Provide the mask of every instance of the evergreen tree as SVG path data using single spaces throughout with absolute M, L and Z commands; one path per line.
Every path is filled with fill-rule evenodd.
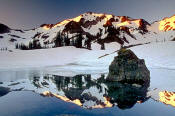
M 33 49 L 41 49 L 42 48 L 40 43 L 39 40 L 34 40 L 33 43 Z
M 20 48 L 19 47 L 18 43 L 16 43 L 15 46 L 16 49 Z
M 22 44 L 20 46 L 21 51 L 22 50 L 28 50 L 28 47 L 26 45 Z
M 37 41 L 35 40 L 33 40 L 33 47 L 31 48 L 36 49 L 37 49 Z
M 42 48 L 40 42 L 38 42 L 37 45 L 37 49 L 41 49 Z
M 33 43 L 31 42 L 29 42 L 29 48 L 30 50 L 33 49 Z
M 70 39 L 68 37 L 68 32 L 64 38 L 66 47 L 67 46 L 71 45 L 70 44 Z
M 105 44 L 103 42 L 101 45 L 101 50 L 105 50 Z
M 55 47 L 61 47 L 62 45 L 61 46 L 62 41 L 62 37 L 60 32 L 58 32 L 57 36 L 54 42 L 55 43 Z
M 79 33 L 76 40 L 76 45 L 74 45 L 78 48 L 82 48 L 82 43 L 83 37 L 81 33 Z
M 74 46 L 74 39 L 73 37 L 70 41 L 70 46 Z
M 91 40 L 89 39 L 88 38 L 85 42 L 86 48 L 90 50 L 91 50 Z

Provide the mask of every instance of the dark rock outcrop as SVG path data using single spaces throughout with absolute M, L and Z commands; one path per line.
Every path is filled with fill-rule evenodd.
M 142 85 L 149 84 L 150 80 L 150 73 L 146 66 L 144 61 L 143 59 L 139 59 L 131 50 L 122 48 L 124 49 L 119 50 L 118 54 L 119 55 L 115 57 L 113 61 L 109 67 L 109 73 L 106 79 L 109 81 L 115 81 L 124 83 L 133 84 L 137 84 Z
M 0 97 L 1 97 L 9 93 L 10 91 L 10 89 L 9 88 L 1 87 L 0 88 Z
M 0 34 L 7 33 L 11 32 L 10 31 L 10 28 L 9 27 L 5 25 L 0 23 Z

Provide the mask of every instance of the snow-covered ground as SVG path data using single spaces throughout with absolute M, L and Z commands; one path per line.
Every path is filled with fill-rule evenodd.
M 69 46 L 70 47 L 63 47 L 47 49 L 31 50 L 14 50 L 13 52 L 5 51 L 0 51 L 0 69 L 15 69 L 20 68 L 18 69 L 25 68 L 36 68 L 51 67 L 55 67 L 59 69 L 69 68 L 66 70 L 70 70 L 72 68 L 76 69 L 77 65 L 81 70 L 87 70 L 82 68 L 83 67 L 93 67 L 101 65 L 104 67 L 103 65 L 107 65 L 105 61 L 111 62 L 112 61 L 107 59 L 113 59 L 114 56 L 116 56 L 116 54 L 107 56 L 102 59 L 99 59 L 99 57 L 117 50 L 120 46 L 118 43 L 114 42 L 115 43 L 111 43 L 108 45 L 106 47 L 107 50 L 100 50 L 97 48 L 101 46 L 95 45 L 93 46 L 93 50 L 81 49 Z M 93 69 L 94 68 L 90 69 L 93 70 Z
M 70 63 L 71 63 L 81 54 L 89 50 L 83 49 L 78 49 L 74 47 L 61 47 L 59 48 L 46 49 L 34 50 L 24 50 L 26 51 L 20 50 L 16 50 L 12 52 L 6 51 L 1 51 L 0 54 L 0 69 L 25 68 L 42 67 L 49 66 L 64 65 Z
M 21 50 L 16 50 L 12 52 L 5 51 L 1 51 L 0 54 L 0 69 L 27 68 L 45 67 L 46 69 L 46 66 L 49 71 L 54 71 L 56 72 L 62 70 L 62 71 L 82 73 L 84 74 L 87 73 L 93 74 L 91 73 L 107 73 L 109 65 L 117 54 L 115 51 L 119 49 L 119 45 L 116 44 L 116 43 L 112 43 L 108 46 L 107 50 L 95 50 L 80 49 L 73 47 L 64 47 L 48 49 L 34 50 L 23 51 Z M 171 41 L 169 42 L 152 43 L 150 44 L 142 45 L 130 48 L 130 49 L 134 51 L 136 55 L 140 58 L 145 59 L 146 64 L 148 68 L 160 68 L 175 69 L 175 51 L 174 53 L 175 47 L 175 42 Z
M 149 68 L 162 68 L 171 69 L 175 69 L 175 51 L 174 53 L 175 47 L 175 42 L 171 42 L 173 41 L 170 42 L 154 43 L 143 45 L 138 46 L 130 48 L 130 49 L 134 51 L 134 52 L 139 58 L 144 59 L 145 59 L 146 66 Z M 111 51 L 116 51 L 114 49 L 112 50 L 106 51 L 107 54 L 110 54 L 100 58 L 97 57 L 105 55 L 105 52 L 103 51 L 90 51 L 83 54 L 77 59 L 75 63 L 76 65 L 67 66 L 63 67 L 66 70 L 70 69 L 75 71 L 91 73 L 106 73 L 108 72 L 108 68 L 110 64 L 113 60 L 116 55 L 117 57 L 117 53 L 115 52 L 114 53 Z
M 171 41 L 168 41 L 170 42 L 154 43 L 145 45 L 137 46 L 130 49 L 133 50 L 136 55 L 140 58 L 145 59 L 146 65 L 150 68 L 160 68 L 175 69 L 175 51 L 174 53 L 175 47 L 175 42 Z

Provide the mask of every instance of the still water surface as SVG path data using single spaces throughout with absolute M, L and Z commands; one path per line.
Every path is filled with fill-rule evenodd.
M 65 76 L 53 74 L 42 70 L 28 70 L 4 71 L 0 71 L 0 116 L 62 116 L 66 115 L 75 116 L 125 116 L 149 116 L 175 116 L 175 102 L 173 102 L 175 99 L 175 76 L 174 78 L 175 72 L 174 70 L 160 69 L 151 69 L 151 81 L 149 85 L 143 87 L 133 86 L 128 85 L 119 83 L 111 83 L 103 82 L 103 80 L 106 76 L 106 74 L 89 74 L 69 76 Z

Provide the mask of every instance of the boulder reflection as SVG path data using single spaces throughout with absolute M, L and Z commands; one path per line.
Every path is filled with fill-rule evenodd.
M 149 86 L 141 86 L 137 87 L 132 85 L 117 83 L 106 83 L 106 84 L 108 87 L 107 94 L 108 92 L 107 96 L 110 98 L 110 102 L 113 104 L 115 104 L 116 103 L 119 108 L 122 109 L 126 109 L 131 108 L 137 103 L 142 103 L 148 99 L 146 96 L 147 94 L 146 95 L 148 87 Z

